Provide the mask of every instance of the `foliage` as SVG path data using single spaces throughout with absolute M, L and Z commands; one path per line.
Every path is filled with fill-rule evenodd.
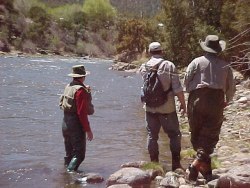
M 109 0 L 94 0 L 96 1 L 90 0 L 85 0 L 84 4 L 83 5 L 83 12 L 87 14 L 86 15 L 89 21 L 89 26 L 95 31 L 99 30 L 101 28 L 108 28 L 113 24 L 116 17 L 116 9 L 111 5 Z
M 0 18 L 1 23 L 0 28 L 0 33 L 1 41 L 8 46 L 13 46 L 17 49 L 24 47 L 29 51 L 34 51 L 27 48 L 29 43 L 32 47 L 63 49 L 69 52 L 83 51 L 87 53 L 110 56 L 116 52 L 114 48 L 115 41 L 118 53 L 126 51 L 129 54 L 137 54 L 136 57 L 143 57 L 139 53 L 144 54 L 147 49 L 148 44 L 153 41 L 158 41 L 162 43 L 165 53 L 166 58 L 172 61 L 178 66 L 186 66 L 194 58 L 203 53 L 198 43 L 200 39 L 204 40 L 205 36 L 209 34 L 217 34 L 227 42 L 227 46 L 224 57 L 228 60 L 232 61 L 236 66 L 240 65 L 240 69 L 247 70 L 248 65 L 245 63 L 248 59 L 250 35 L 250 0 L 224 0 L 220 1 L 208 0 L 158 0 L 154 1 L 148 0 L 125 0 L 121 1 L 117 0 L 76 0 L 2 0 L 0 9 L 1 13 Z M 92 32 L 93 34 L 88 38 L 88 34 Z M 120 17 L 116 16 L 119 10 Z M 79 41 L 85 42 L 83 46 Z
M 47 42 L 48 42 L 47 32 L 49 32 L 48 29 L 50 22 L 50 18 L 46 11 L 43 8 L 34 6 L 36 7 L 31 7 L 30 11 L 29 12 L 29 16 L 33 21 L 33 22 L 30 26 L 28 31 L 26 35 L 27 38 L 33 41 L 35 41 L 37 42 L 37 46 L 43 48 L 49 45 Z
M 167 2 L 166 1 L 162 1 L 162 5 L 165 13 L 165 21 L 163 22 L 165 26 L 167 35 L 166 40 L 166 46 L 168 50 L 167 50 L 166 54 L 168 58 L 178 65 L 185 65 L 190 61 L 187 61 L 191 59 L 190 49 L 189 51 L 194 26 L 193 20 L 191 16 L 190 9 L 188 2 L 179 0 L 176 2 L 175 0 L 171 0 Z
M 145 21 L 141 19 L 120 19 L 118 23 L 117 22 L 118 38 L 118 43 L 117 48 L 118 52 L 121 52 L 125 50 L 138 52 L 142 53 L 146 47 L 146 45 L 148 42 L 147 36 L 148 28 Z
M 150 170 L 151 169 L 160 171 L 163 175 L 164 174 L 164 170 L 162 165 L 159 163 L 151 162 L 149 162 L 147 163 L 143 165 L 142 165 L 141 169 L 146 170 Z
M 46 5 L 38 0 L 14 0 L 14 1 L 13 5 L 16 10 L 19 10 L 17 11 L 25 16 L 28 16 L 29 12 L 32 6 L 33 7 L 39 7 L 45 10 L 48 8 Z
M 77 16 L 74 14 L 77 14 L 82 11 L 81 5 L 80 7 L 78 4 L 67 4 L 62 6 L 51 8 L 48 9 L 48 13 L 52 15 L 52 17 L 56 18 L 58 20 L 66 20 L 68 21 L 72 19 L 72 17 L 73 17 Z

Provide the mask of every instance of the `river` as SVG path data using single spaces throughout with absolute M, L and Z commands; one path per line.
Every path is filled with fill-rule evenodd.
M 146 134 L 144 118 L 144 114 L 140 100 L 140 93 L 141 79 L 139 75 L 135 73 L 121 72 L 109 70 L 112 62 L 107 60 L 86 60 L 79 58 L 69 58 L 55 57 L 51 58 L 33 57 L 0 57 L 0 169 L 0 188 L 12 187 L 25 188 L 29 187 L 42 188 L 47 187 L 52 188 L 67 187 L 76 188 L 80 187 L 105 188 L 105 181 L 100 184 L 89 184 L 85 185 L 77 184 L 72 176 L 66 173 L 63 165 L 64 151 L 63 138 L 61 132 L 61 125 L 63 114 L 58 105 L 59 94 L 63 92 L 64 86 L 72 80 L 66 75 L 71 72 L 71 66 L 78 64 L 84 64 L 86 69 L 92 73 L 86 79 L 85 83 L 92 87 L 93 95 L 93 102 L 95 106 L 95 114 L 89 117 L 90 122 L 95 139 L 91 142 L 87 142 L 86 158 L 79 168 L 86 173 L 97 173 L 104 177 L 105 180 L 113 173 L 119 169 L 121 164 L 132 161 L 148 160 L 148 154 L 146 150 Z M 170 156 L 167 136 L 163 136 L 165 137 L 159 141 L 160 145 L 161 158 L 167 160 Z

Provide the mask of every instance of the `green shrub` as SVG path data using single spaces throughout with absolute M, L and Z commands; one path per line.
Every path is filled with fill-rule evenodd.
M 16 10 L 17 10 L 22 14 L 26 16 L 28 16 L 29 12 L 32 6 L 33 7 L 40 7 L 45 10 L 48 8 L 45 4 L 38 0 L 14 0 L 14 1 L 13 5 Z
M 67 4 L 65 5 L 53 8 L 49 8 L 48 11 L 49 14 L 57 20 L 63 20 L 61 19 L 69 21 L 75 16 L 73 15 L 76 14 L 82 11 L 82 7 L 77 4 Z

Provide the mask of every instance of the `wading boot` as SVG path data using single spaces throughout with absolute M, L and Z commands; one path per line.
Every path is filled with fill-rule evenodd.
M 76 157 L 73 157 L 69 164 L 67 168 L 67 172 L 72 172 L 77 170 L 78 166 L 78 162 Z
M 189 169 L 189 171 L 187 179 L 190 181 L 196 181 L 199 173 L 195 166 L 194 167 L 191 163 L 188 169 Z
M 181 160 L 180 155 L 172 155 L 172 171 L 176 171 L 174 170 L 179 169 L 185 170 L 184 169 L 181 164 L 180 161 Z
M 212 175 L 211 162 L 211 158 L 203 152 L 198 152 L 197 155 L 196 159 L 193 162 L 189 167 L 189 170 L 190 172 L 188 176 L 188 179 L 192 181 L 196 181 L 198 176 L 199 171 L 200 172 L 206 180 L 207 182 L 211 180 L 212 180 Z
M 156 155 L 150 154 L 150 158 L 151 162 L 154 162 L 159 163 L 159 159 L 158 155 Z
M 64 157 L 64 166 L 67 167 L 71 161 L 72 157 Z

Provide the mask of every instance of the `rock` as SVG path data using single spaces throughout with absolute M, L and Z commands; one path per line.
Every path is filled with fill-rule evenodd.
M 217 184 L 218 180 L 219 179 L 214 179 L 216 180 L 213 180 L 209 182 L 208 182 L 207 186 L 208 184 L 208 188 L 215 188 Z
M 107 186 L 109 186 L 117 184 L 127 184 L 131 186 L 135 186 L 144 185 L 150 184 L 151 180 L 151 179 L 150 175 L 146 172 L 140 169 L 132 167 L 128 167 L 130 168 L 123 168 L 119 170 L 113 174 L 109 177 L 106 183 Z
M 244 82 L 243 84 L 244 88 L 249 89 L 250 89 L 250 79 L 249 79 L 245 81 Z
M 107 188 L 133 188 L 127 184 L 118 184 L 116 185 L 112 185 Z
M 98 174 L 92 173 L 88 173 L 86 174 L 85 175 L 87 179 L 86 180 L 87 183 L 100 183 L 104 181 L 104 178 Z
M 249 168 L 250 170 L 250 164 L 246 164 L 248 165 L 243 165 L 234 167 L 228 171 L 229 172 L 225 174 L 220 177 L 217 183 L 216 187 L 225 188 L 233 187 L 238 188 L 249 188 L 250 186 L 250 173 Z
M 160 186 L 166 187 L 177 188 L 180 186 L 180 182 L 178 180 L 178 174 L 171 172 L 169 174 L 169 171 L 166 175 L 166 177 L 160 182 Z
M 140 168 L 144 165 L 148 163 L 149 162 L 143 161 L 139 161 L 135 162 L 129 162 L 121 165 L 122 168 L 129 167 Z
M 246 97 L 241 97 L 237 102 L 245 104 L 248 102 L 248 98 Z
M 193 186 L 191 185 L 180 185 L 179 188 L 193 188 Z

